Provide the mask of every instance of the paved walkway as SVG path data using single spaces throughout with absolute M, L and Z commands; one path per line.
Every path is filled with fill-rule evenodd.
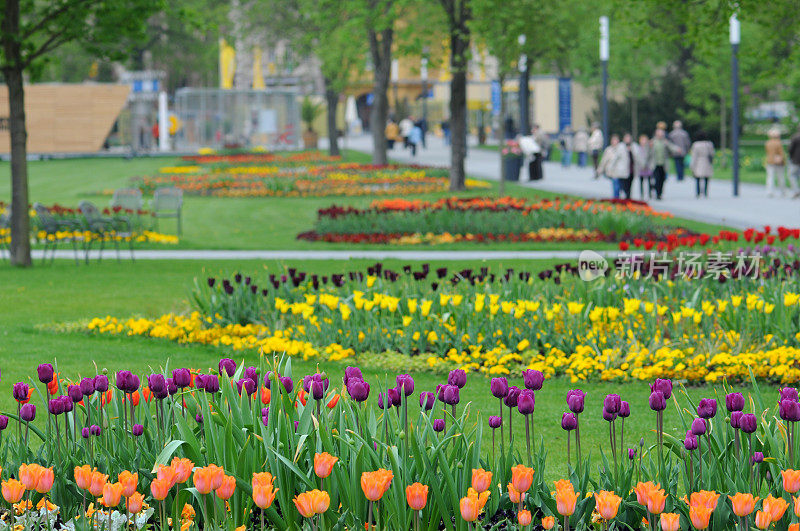
M 740 197 L 732 197 L 732 182 L 723 180 L 712 180 L 709 185 L 709 199 L 696 199 L 694 192 L 695 180 L 690 177 L 678 183 L 672 173 L 665 184 L 664 200 L 650 202 L 655 209 L 669 212 L 680 217 L 711 223 L 726 225 L 741 229 L 766 225 L 800 227 L 800 200 L 787 198 L 766 198 L 765 186 L 746 183 L 740 184 Z M 545 179 L 535 182 L 522 182 L 531 188 L 592 198 L 605 198 L 611 195 L 611 183 L 606 179 L 593 180 L 591 169 L 575 167 L 563 168 L 556 162 L 546 162 L 544 171 Z M 412 157 L 409 151 L 398 148 L 389 151 L 389 157 L 394 160 L 437 166 L 449 166 L 450 151 L 439 138 L 431 136 L 427 149 L 418 150 L 417 157 Z M 474 147 L 468 149 L 466 167 L 469 175 L 495 180 L 499 179 L 500 169 L 499 155 L 496 151 Z M 347 139 L 347 147 L 369 153 L 372 148 L 371 136 L 361 136 Z M 638 198 L 638 188 L 634 188 L 634 198 Z M 522 178 L 527 180 L 527 172 L 524 168 Z

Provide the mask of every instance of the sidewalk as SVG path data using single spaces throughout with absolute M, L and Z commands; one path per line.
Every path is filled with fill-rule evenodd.
M 733 197 L 731 181 L 713 180 L 709 183 L 709 199 L 695 199 L 695 179 L 688 177 L 678 183 L 673 172 L 665 183 L 663 200 L 649 202 L 654 209 L 669 212 L 679 217 L 742 229 L 753 227 L 760 228 L 766 225 L 777 226 L 800 227 L 800 200 L 787 198 L 766 198 L 765 186 L 746 183 L 740 183 L 740 197 Z M 558 162 L 546 162 L 544 170 L 545 178 L 537 182 L 521 182 L 522 185 L 536 189 L 591 198 L 608 198 L 611 193 L 611 184 L 606 178 L 592 179 L 592 169 L 573 166 L 563 169 Z M 400 162 L 449 167 L 450 151 L 439 138 L 430 135 L 427 149 L 419 149 L 416 158 L 412 157 L 410 151 L 397 148 L 389 151 L 389 158 Z M 493 150 L 477 148 L 470 145 L 465 163 L 468 175 L 494 180 L 499 179 L 500 169 L 499 153 Z M 372 146 L 371 137 L 361 136 L 347 139 L 346 148 L 370 153 Z M 634 187 L 633 198 L 639 198 L 638 182 Z M 527 179 L 527 170 L 523 169 L 521 179 Z

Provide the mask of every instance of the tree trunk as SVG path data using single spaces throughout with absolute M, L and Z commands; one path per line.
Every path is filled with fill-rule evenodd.
M 470 9 L 466 4 L 466 0 L 460 2 L 454 2 L 453 13 L 449 13 L 450 26 L 451 68 L 452 73 L 450 101 L 451 145 L 450 191 L 459 191 L 465 189 L 465 161 L 467 149 L 467 54 L 469 49 L 470 35 L 470 30 L 467 24 L 471 17 Z
M 723 90 L 720 94 L 720 151 L 724 155 L 721 158 L 722 167 L 726 168 L 728 159 L 724 154 L 727 145 L 727 118 L 726 113 L 727 107 L 725 93 Z
M 336 120 L 336 116 L 339 99 L 339 93 L 330 88 L 329 82 L 325 79 L 326 88 L 325 93 L 327 105 L 327 126 L 329 142 L 329 156 L 338 156 L 340 155 L 338 130 Z
M 638 98 L 634 92 L 631 96 L 631 134 L 635 142 L 638 137 Z
M 506 177 L 505 170 L 505 166 L 502 154 L 502 150 L 505 144 L 504 121 L 505 123 L 506 109 L 507 104 L 503 89 L 505 77 L 503 73 L 498 74 L 498 79 L 500 86 L 500 122 L 497 128 L 497 137 L 499 142 L 500 176 L 498 187 L 498 195 L 502 198 L 505 194 L 505 181 Z
M 368 29 L 370 45 L 370 50 L 373 61 L 374 74 L 373 103 L 370 115 L 370 124 L 373 141 L 373 153 L 372 160 L 373 164 L 387 164 L 387 150 L 388 146 L 385 131 L 388 118 L 388 92 L 391 69 L 391 50 L 393 38 L 393 29 L 390 27 L 379 32 L 372 28 Z
M 23 65 L 20 45 L 18 39 L 19 35 L 20 11 L 19 0 L 5 0 L 2 24 L 4 65 L 3 74 L 8 89 L 9 105 L 9 121 L 11 152 L 11 178 L 12 202 L 10 261 L 12 265 L 26 267 L 31 265 L 30 232 L 27 163 L 27 137 L 24 104 L 24 92 Z

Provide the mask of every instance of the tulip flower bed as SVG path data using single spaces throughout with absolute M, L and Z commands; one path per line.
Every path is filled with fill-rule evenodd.
M 456 241 L 486 242 L 503 241 L 546 241 L 613 242 L 635 238 L 645 240 L 665 240 L 668 235 L 673 237 L 692 236 L 689 232 L 664 225 L 663 220 L 672 216 L 654 211 L 644 203 L 636 202 L 580 200 L 568 201 L 546 199 L 533 202 L 518 198 L 464 198 L 450 197 L 433 202 L 411 201 L 400 199 L 377 200 L 367 209 L 335 206 L 319 210 L 314 230 L 299 234 L 298 239 L 317 241 L 361 243 L 448 243 Z
M 291 360 L 280 361 L 263 356 L 258 366 L 245 367 L 223 357 L 215 370 L 165 369 L 141 376 L 125 370 L 70 381 L 49 363 L 38 365 L 35 378 L 12 385 L 17 411 L 0 416 L 0 442 L 3 452 L 2 497 L 14 510 L 3 514 L 0 525 L 16 529 L 220 529 L 376 529 L 385 530 L 560 529 L 687 529 L 795 529 L 800 515 L 800 475 L 795 427 L 800 418 L 797 389 L 783 387 L 774 398 L 762 394 L 754 380 L 748 396 L 719 387 L 697 402 L 666 378 L 651 382 L 648 404 L 627 403 L 619 394 L 588 396 L 579 388 L 567 392 L 560 428 L 567 434 L 567 476 L 551 484 L 544 479 L 549 465 L 543 431 L 559 429 L 558 420 L 536 414 L 536 394 L 549 384 L 542 372 L 526 370 L 519 389 L 501 376 L 490 380 L 453 369 L 436 389 L 419 391 L 411 374 L 399 374 L 390 382 L 366 381 L 358 367 L 347 367 L 343 376 L 320 372 L 301 377 L 292 373 Z M 608 443 L 596 453 L 582 445 L 580 429 L 587 430 L 586 406 L 602 402 L 602 416 L 608 427 Z M 642 433 L 626 433 L 625 421 L 635 408 L 650 412 L 656 441 L 646 445 Z M 497 417 L 459 400 L 466 386 L 482 386 L 495 401 Z M 512 433 L 510 419 L 523 417 L 526 433 Z M 664 431 L 665 420 L 687 434 L 678 438 Z M 485 429 L 491 430 L 491 447 L 482 443 Z
M 404 267 L 402 271 L 386 270 L 379 263 L 364 272 L 319 277 L 290 269 L 285 276 L 213 278 L 197 283 L 191 297 L 196 311 L 186 315 L 166 314 L 156 318 L 97 317 L 81 327 L 91 333 L 149 337 L 235 349 L 253 349 L 308 358 L 339 360 L 393 353 L 438 372 L 459 368 L 491 374 L 512 374 L 528 368 L 544 371 L 549 377 L 563 375 L 577 381 L 588 379 L 622 381 L 672 377 L 694 382 L 748 379 L 750 369 L 758 379 L 787 383 L 800 379 L 800 336 L 796 330 L 800 315 L 800 262 L 782 262 L 786 256 L 777 254 L 764 258 L 758 279 L 739 269 L 718 270 L 703 261 L 686 279 L 671 268 L 652 274 L 646 267 L 629 279 L 611 276 L 585 283 L 574 276 L 577 268 L 568 265 L 536 274 L 510 270 L 498 276 L 482 271 Z
M 288 167 L 298 165 L 313 165 L 340 161 L 342 156 L 332 156 L 323 151 L 315 150 L 308 151 L 250 152 L 222 154 L 201 154 L 182 157 L 182 160 L 200 165 L 210 165 L 265 164 Z

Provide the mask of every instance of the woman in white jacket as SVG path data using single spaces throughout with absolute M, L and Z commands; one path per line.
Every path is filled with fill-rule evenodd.
M 713 144 L 708 138 L 705 132 L 701 131 L 696 134 L 696 140 L 691 146 L 690 153 L 691 161 L 690 168 L 693 176 L 696 182 L 696 197 L 701 198 L 701 189 L 703 197 L 708 197 L 708 181 L 713 175 L 713 159 L 715 152 Z
M 628 179 L 630 172 L 630 159 L 629 152 L 626 145 L 620 142 L 619 135 L 613 134 L 610 138 L 610 144 L 605 150 L 598 166 L 598 173 L 607 176 L 612 182 L 612 192 L 614 198 L 619 198 L 623 179 Z

